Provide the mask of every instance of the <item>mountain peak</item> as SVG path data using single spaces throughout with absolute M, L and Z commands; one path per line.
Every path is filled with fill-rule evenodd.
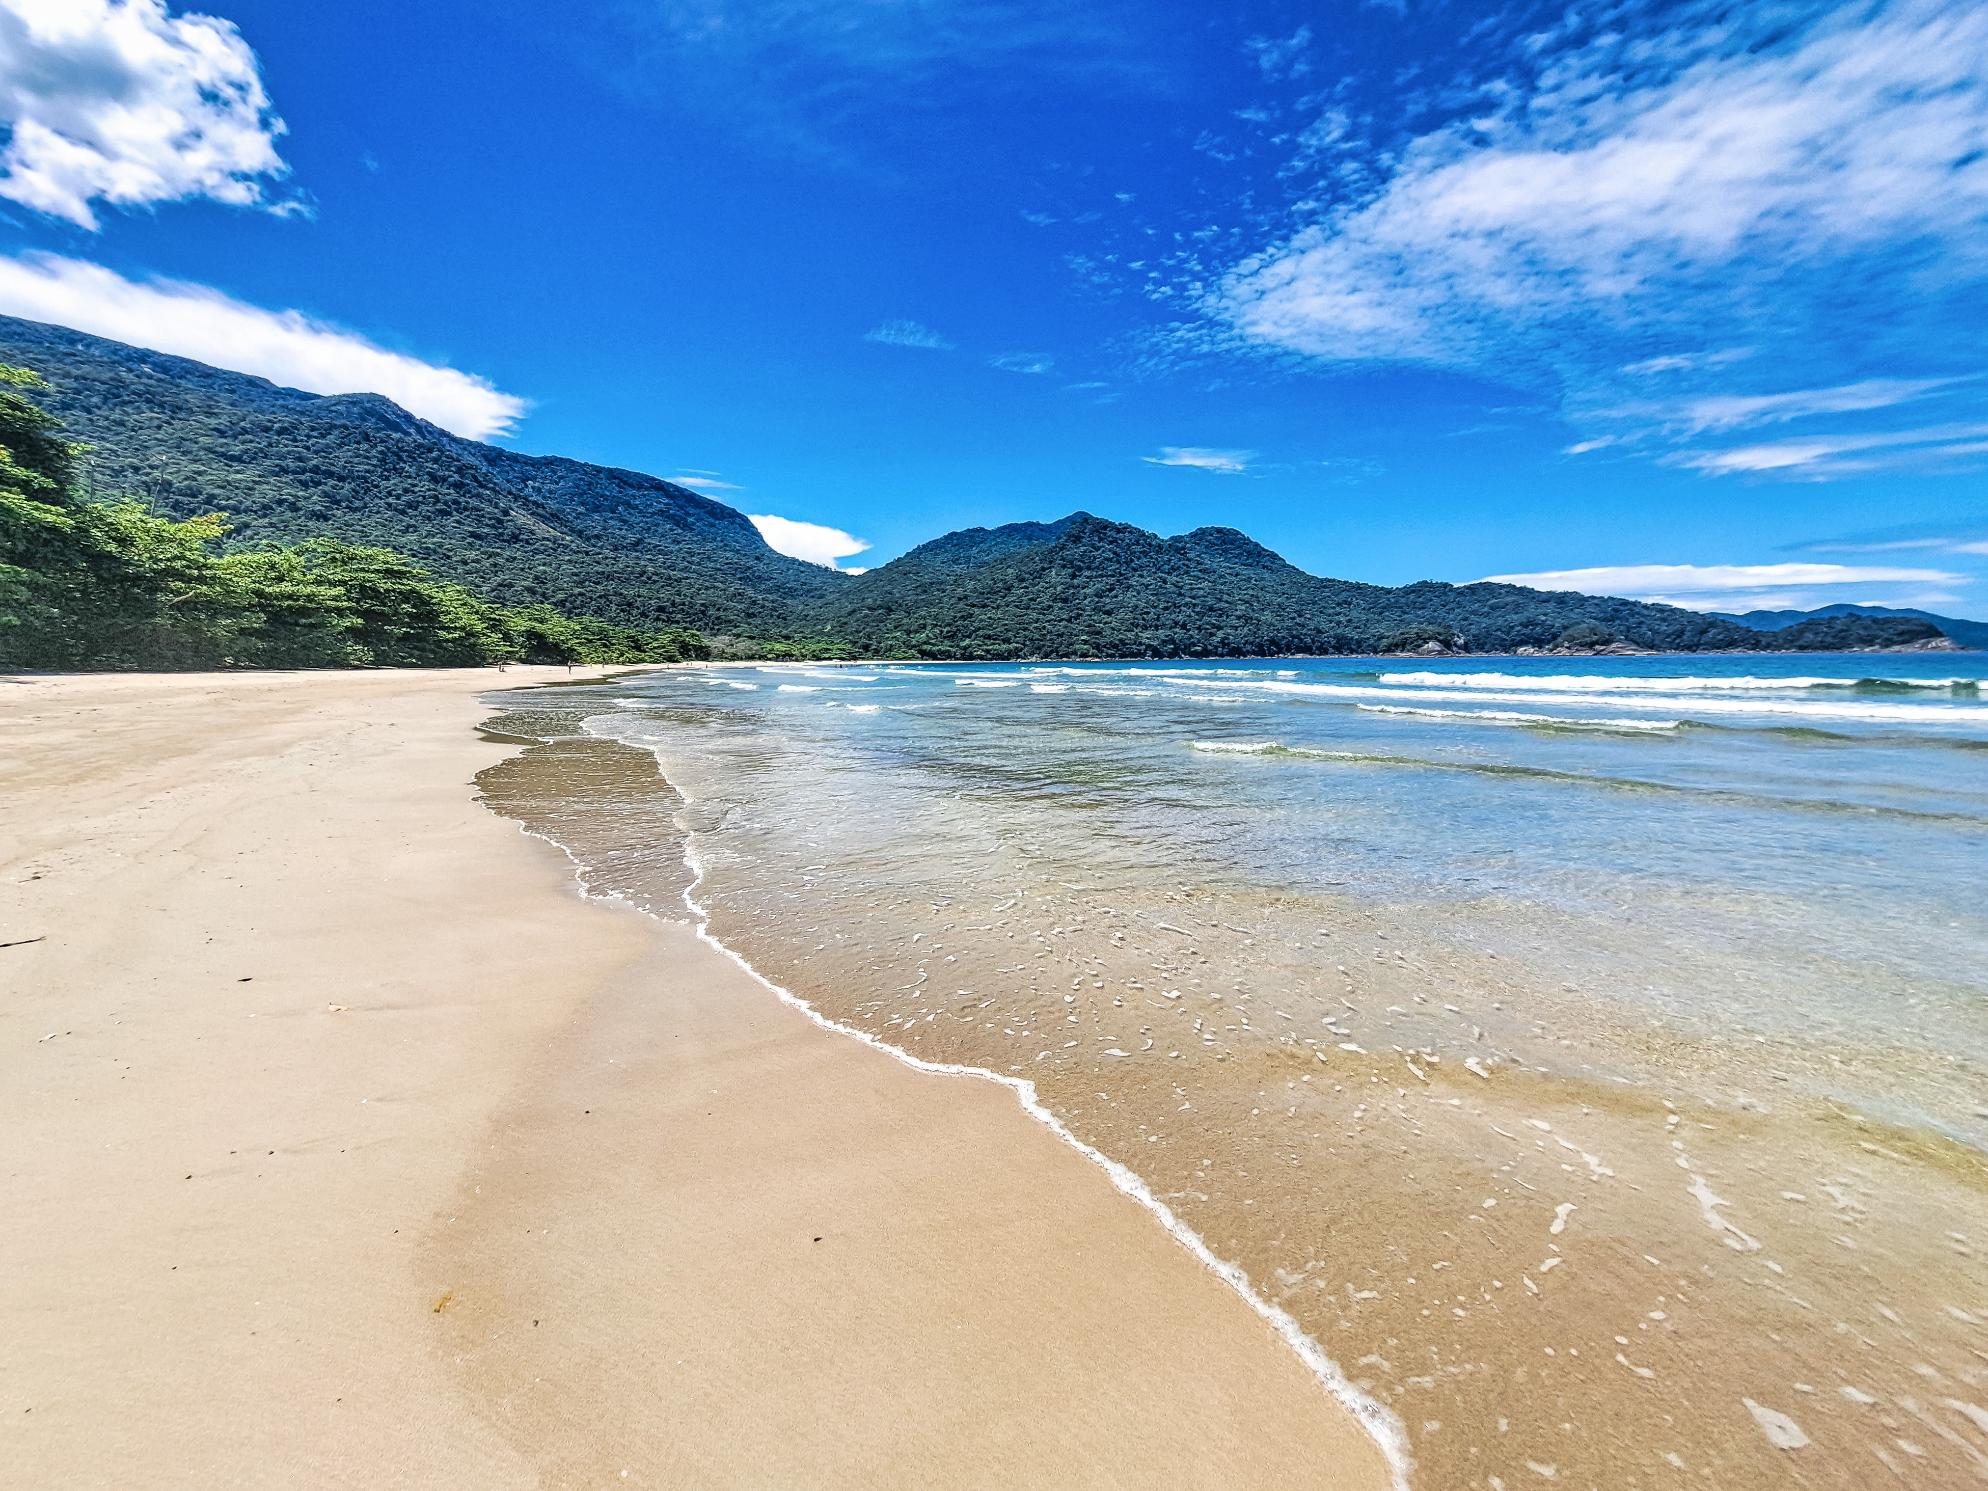
M 321 535 L 392 548 L 502 604 L 545 601 L 566 612 L 636 625 L 689 625 L 716 634 L 772 635 L 799 629 L 802 606 L 849 579 L 771 550 L 742 512 L 659 478 L 559 457 L 531 455 L 453 435 L 377 393 L 317 394 L 44 323 L 0 316 L 0 361 L 36 369 L 51 385 L 40 401 L 91 447 L 85 462 L 90 488 L 101 495 L 140 495 L 170 517 L 224 511 L 237 542 L 293 542 Z
M 1204 526 L 1177 537 L 1172 542 L 1197 553 L 1224 563 L 1258 568 L 1289 567 L 1288 561 L 1267 547 L 1235 528 L 1223 526 Z
M 445 435 L 439 428 L 419 418 L 386 396 L 371 392 L 322 395 L 300 407 L 300 412 L 423 438 Z

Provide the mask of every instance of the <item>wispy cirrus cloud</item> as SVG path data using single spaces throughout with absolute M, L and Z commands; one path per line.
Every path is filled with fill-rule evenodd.
M 1799 546 L 1803 549 L 1816 552 L 1861 553 L 1876 553 L 1926 551 L 1946 551 L 1958 553 L 1988 553 L 1988 543 L 1974 544 L 1947 538 L 1922 538 L 1867 542 L 1820 542 Z
M 1208 320 L 1181 333 L 1201 338 L 1210 324 L 1239 344 L 1337 364 L 1426 363 L 1562 390 L 1565 411 L 1583 436 L 1661 456 L 1697 435 L 1753 424 L 1860 415 L 1880 421 L 1894 405 L 1958 390 L 1956 363 L 1979 363 L 1956 330 L 1988 310 L 1988 10 L 1947 0 L 1864 0 L 1807 13 L 1625 0 L 1597 19 L 1576 11 L 1523 39 L 1472 89 L 1458 90 L 1450 121 L 1393 139 L 1363 138 L 1357 167 L 1306 161 L 1307 146 L 1288 131 L 1303 224 L 1185 287 Z M 1653 376 L 1685 385 L 1645 430 L 1624 435 L 1623 408 Z M 1711 454 L 1691 469 L 1832 475 L 1865 468 L 1829 459 L 1752 467 Z M 1750 367 L 1793 368 L 1810 381 L 1792 392 L 1737 382 Z M 1712 329 L 1745 345 L 1701 352 Z M 1892 375 L 1909 354 L 1921 367 Z
M 488 379 L 376 345 L 361 335 L 293 310 L 270 310 L 237 300 L 209 287 L 168 279 L 133 281 L 95 264 L 50 254 L 0 255 L 0 313 L 51 323 L 264 378 L 284 386 L 322 394 L 369 392 L 382 394 L 418 416 L 469 439 L 485 440 L 508 434 L 529 407 L 526 400 L 498 389 Z
M 1219 474 L 1242 474 L 1249 469 L 1256 456 L 1255 450 L 1165 446 L 1156 453 L 1140 458 L 1146 463 L 1161 466 L 1186 468 Z
M 231 22 L 200 14 L 173 15 L 160 0 L 0 0 L 0 126 L 7 136 L 0 154 L 0 197 L 93 232 L 99 228 L 97 206 L 132 207 L 202 198 L 238 206 L 298 211 L 297 199 L 272 200 L 269 187 L 289 173 L 276 145 L 286 127 L 270 105 L 256 56 Z
M 1930 469 L 1980 456 L 1988 422 L 1966 422 L 1856 430 L 1840 427 L 1842 417 L 1881 414 L 1944 396 L 1975 394 L 1976 379 L 1971 377 L 1870 379 L 1842 385 L 1759 394 L 1705 394 L 1632 402 L 1592 414 L 1589 422 L 1614 423 L 1614 433 L 1593 436 L 1566 447 L 1562 454 L 1581 455 L 1609 449 L 1628 449 L 1659 456 L 1666 463 L 1711 476 L 1772 476 L 1814 480 L 1899 467 Z M 1827 420 L 1839 425 L 1776 440 L 1706 449 L 1701 437 L 1727 435 L 1743 429 Z
M 1675 464 L 1710 475 L 1763 474 L 1822 476 L 1972 458 L 1988 452 L 1988 423 L 1970 423 L 1858 433 L 1827 433 L 1715 450 L 1686 451 L 1667 458 Z
M 1292 34 L 1282 37 L 1254 35 L 1245 40 L 1244 50 L 1266 77 L 1277 79 L 1301 78 L 1310 73 L 1313 64 L 1310 52 L 1313 34 L 1309 25 L 1300 25 Z
M 955 344 L 942 334 L 914 320 L 899 319 L 884 322 L 865 333 L 863 340 L 881 345 L 922 350 L 948 351 L 954 350 Z
M 1619 371 L 1634 378 L 1717 368 L 1744 360 L 1754 354 L 1752 348 L 1735 348 L 1709 352 L 1677 353 L 1658 355 L 1623 365 Z
M 1537 80 L 1498 109 L 1410 140 L 1391 176 L 1370 196 L 1329 209 L 1314 225 L 1239 266 L 1219 289 L 1217 305 L 1246 335 L 1330 359 L 1473 362 L 1527 330 L 1578 313 L 1657 321 L 1662 297 L 1681 288 L 1728 303 L 1716 281 L 1753 254 L 1813 264 L 1912 236 L 1972 241 L 1988 196 L 1988 13 L 1935 0 L 1909 0 L 1886 7 L 1846 6 L 1773 45 L 1699 10 L 1700 24 L 1652 34 L 1610 34 L 1544 58 Z
M 699 491 L 714 491 L 735 492 L 745 490 L 741 485 L 720 479 L 717 473 L 693 473 L 691 474 L 676 474 L 667 478 L 671 483 Z
M 1913 586 L 1922 597 L 1927 586 L 1950 599 L 1953 588 L 1969 585 L 1971 576 L 1953 571 L 1918 567 L 1791 562 L 1771 564 L 1640 564 L 1502 574 L 1485 577 L 1481 583 L 1505 583 L 1541 589 L 1662 602 L 1696 610 L 1800 609 L 1847 598 L 1861 603 L 1866 596 L 1845 597 L 1838 587 Z
M 1933 523 L 1911 523 L 1820 539 L 1813 539 L 1786 546 L 1789 552 L 1808 554 L 1847 554 L 1858 555 L 1922 553 L 1973 557 L 1988 555 L 1988 526 L 1979 523 L 1956 525 Z
M 871 542 L 830 526 L 768 514 L 747 516 L 768 546 L 777 552 L 831 569 L 840 569 L 840 560 L 869 550 Z
M 723 109 L 729 128 L 773 151 L 845 168 L 889 170 L 908 153 L 927 152 L 956 161 L 962 151 L 981 151 L 993 137 L 980 106 L 1049 90 L 1065 92 L 1093 105 L 1101 97 L 1151 93 L 1161 86 L 1165 30 L 1139 25 L 1143 12 L 1126 0 L 1100 0 L 1085 6 L 1048 7 L 1026 0 L 923 0 L 916 4 L 840 5 L 819 0 L 612 0 L 604 9 L 612 28 L 582 28 L 573 43 L 632 97 L 661 104 Z
M 1916 401 L 1967 380 L 1955 378 L 1882 378 L 1823 388 L 1804 389 L 1764 394 L 1706 394 L 1665 402 L 1628 405 L 1611 412 L 1617 415 L 1674 426 L 1689 434 L 1721 431 L 1759 424 L 1782 423 L 1811 417 L 1869 412 L 1891 408 Z
M 1026 375 L 1045 375 L 1053 371 L 1055 366 L 1053 358 L 1045 353 L 1001 353 L 989 359 L 989 365 L 999 370 Z

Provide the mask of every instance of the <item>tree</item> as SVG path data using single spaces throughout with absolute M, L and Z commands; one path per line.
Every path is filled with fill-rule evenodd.
M 1586 649 L 1597 649 L 1611 645 L 1619 640 L 1616 633 L 1607 627 L 1592 621 L 1582 621 L 1567 627 L 1558 637 L 1555 645 L 1563 648 Z
M 0 364 L 0 627 L 21 628 L 47 624 L 54 601 L 43 571 L 62 566 L 75 545 L 73 512 L 79 447 L 62 438 L 60 424 L 27 396 L 27 391 L 47 388 L 39 375 L 27 369 Z

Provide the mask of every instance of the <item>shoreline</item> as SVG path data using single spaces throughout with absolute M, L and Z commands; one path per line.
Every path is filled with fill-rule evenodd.
M 1408 1491 L 1413 1462 L 1398 1420 L 1391 1411 L 1351 1382 L 1339 1365 L 1289 1312 L 1265 1299 L 1237 1263 L 1217 1256 L 1204 1239 L 1167 1207 L 1136 1172 L 1081 1139 L 1041 1101 L 1033 1082 L 979 1066 L 928 1061 L 853 1025 L 835 1019 L 757 969 L 746 956 L 711 933 L 709 909 L 695 897 L 707 873 L 687 840 L 684 855 L 693 877 L 683 893 L 698 939 L 735 963 L 782 1002 L 798 1010 L 821 1029 L 876 1049 L 914 1071 L 982 1080 L 1010 1090 L 1026 1115 L 1107 1175 L 1114 1188 L 1148 1212 L 1163 1230 L 1200 1264 L 1232 1289 L 1279 1337 L 1331 1397 L 1355 1419 L 1383 1455 L 1394 1491 Z
M 0 1069 L 13 1213 L 0 1227 L 0 1455 L 47 1485 L 171 1472 L 190 1482 L 521 1485 L 616 1479 L 638 1484 L 866 1484 L 908 1474 L 929 1485 L 1389 1484 L 1378 1445 L 1227 1286 L 993 1088 L 942 1083 L 809 1024 L 691 930 L 573 895 L 568 865 L 475 801 L 466 777 L 518 753 L 474 728 L 493 713 L 480 699 L 565 670 L 121 676 L 9 679 L 0 730 L 10 802 L 30 827 L 7 861 Z
M 1486 939 L 1446 937 L 1441 914 L 1223 875 L 1231 860 L 1184 828 L 1185 852 L 1148 865 L 1167 816 L 1129 817 L 1131 799 L 1203 809 L 1166 756 L 1195 718 L 1146 731 L 1147 704 L 1084 718 L 1086 750 L 1008 772 L 1006 762 L 1061 704 L 981 711 L 942 678 L 796 695 L 733 695 L 663 676 L 573 701 L 592 734 L 650 753 L 684 797 L 713 932 L 829 1016 L 931 1061 L 1022 1076 L 1083 1141 L 1131 1168 L 1402 1420 L 1429 1485 L 1548 1476 L 1625 1484 L 1657 1465 L 1749 1485 L 1794 1470 L 1836 1486 L 1916 1432 L 1940 1435 L 1922 1468 L 1939 1480 L 1970 1426 L 1922 1416 L 1919 1379 L 1972 1386 L 1979 1277 L 1968 1278 L 1983 1178 L 1978 1156 L 1843 1109 L 1835 1087 L 1877 1095 L 1912 1066 L 1742 1029 L 1683 1033 L 1607 976 L 1618 970 L 1695 989 L 1712 959 L 1670 951 L 1664 937 L 1612 942 L 1574 914 L 1534 922 L 1466 921 Z M 1814 1445 L 1793 1463 L 1745 1405 L 1752 1400 L 1799 1423 Z M 886 730 L 815 710 L 859 698 L 905 705 Z M 1126 773 L 1117 795 L 1089 790 L 1102 757 Z
M 939 658 L 874 657 L 822 659 L 693 659 L 676 662 L 602 665 L 621 672 L 738 667 L 765 668 L 1099 666 L 1134 664 L 1164 664 L 1206 666 L 1238 662 L 1372 661 L 1403 664 L 1484 661 L 1604 661 L 1623 658 L 1815 658 L 1944 656 L 1950 654 L 1973 655 L 1983 650 L 1956 643 L 1947 647 L 1915 645 L 1834 651 L 1778 651 L 1759 649 L 1569 653 L 1538 652 L 1356 653 L 1252 655 L 1136 655 L 1101 657 Z

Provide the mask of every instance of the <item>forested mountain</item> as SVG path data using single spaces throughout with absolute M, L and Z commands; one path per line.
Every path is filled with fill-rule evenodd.
M 1680 608 L 1496 584 L 1452 585 L 1428 582 L 1393 588 L 1310 576 L 1234 529 L 1206 527 L 1172 539 L 1080 512 L 1053 524 L 1029 523 L 949 534 L 870 572 L 822 601 L 819 628 L 864 654 L 996 658 L 1052 656 L 1202 656 L 1376 652 L 1433 644 L 1480 652 L 1619 644 L 1656 650 L 1802 649 L 1904 644 L 1934 635 L 1923 622 L 1874 619 L 1822 636 L 1814 626 L 1769 635 Z
M 371 394 L 322 397 L 58 327 L 0 316 L 0 361 L 32 368 L 48 381 L 38 400 L 90 449 L 82 469 L 86 487 L 100 496 L 136 496 L 170 518 L 224 511 L 235 544 L 328 537 L 398 550 L 494 602 L 536 603 L 634 625 L 684 625 L 715 633 L 779 636 L 800 630 L 802 609 L 847 579 L 770 550 L 742 513 L 656 477 L 559 458 L 530 456 L 454 436 Z
M 1090 515 L 949 533 L 857 578 L 776 554 L 735 509 L 653 476 L 565 459 L 525 455 L 453 436 L 374 394 L 321 397 L 65 329 L 0 316 L 0 360 L 42 375 L 29 400 L 90 446 L 76 467 L 82 499 L 133 499 L 163 520 L 226 513 L 228 529 L 148 529 L 144 507 L 122 509 L 128 534 L 104 540 L 120 565 L 172 545 L 230 560 L 201 582 L 228 593 L 200 641 L 176 640 L 185 657 L 274 657 L 281 651 L 268 635 L 270 563 L 252 557 L 273 545 L 308 545 L 289 561 L 343 595 L 324 655 L 413 656 L 409 642 L 351 647 L 354 577 L 414 561 L 409 595 L 434 582 L 464 591 L 447 605 L 497 607 L 478 622 L 492 649 L 523 644 L 602 657 L 693 654 L 685 629 L 719 639 L 724 654 L 981 658 L 1228 656 L 1439 649 L 1815 650 L 1910 644 L 1939 636 L 1927 620 L 1863 614 L 1814 618 L 1772 633 L 1678 608 L 1505 585 L 1421 583 L 1395 588 L 1311 576 L 1234 529 L 1209 527 L 1171 538 Z M 173 604 L 140 586 L 155 616 L 147 656 L 165 656 Z M 43 609 L 44 618 L 86 614 L 85 564 L 64 580 L 70 611 Z M 500 611 L 548 605 L 568 617 L 529 621 Z M 397 552 L 353 556 L 337 544 Z M 539 635 L 558 621 L 559 646 Z
M 1988 621 L 1951 617 L 1919 609 L 1856 605 L 1840 603 L 1809 610 L 1759 610 L 1743 613 L 1716 613 L 1757 631 L 1776 632 L 1810 621 L 1849 617 L 1901 617 L 1928 622 L 1961 646 L 1972 648 L 1988 647 Z

